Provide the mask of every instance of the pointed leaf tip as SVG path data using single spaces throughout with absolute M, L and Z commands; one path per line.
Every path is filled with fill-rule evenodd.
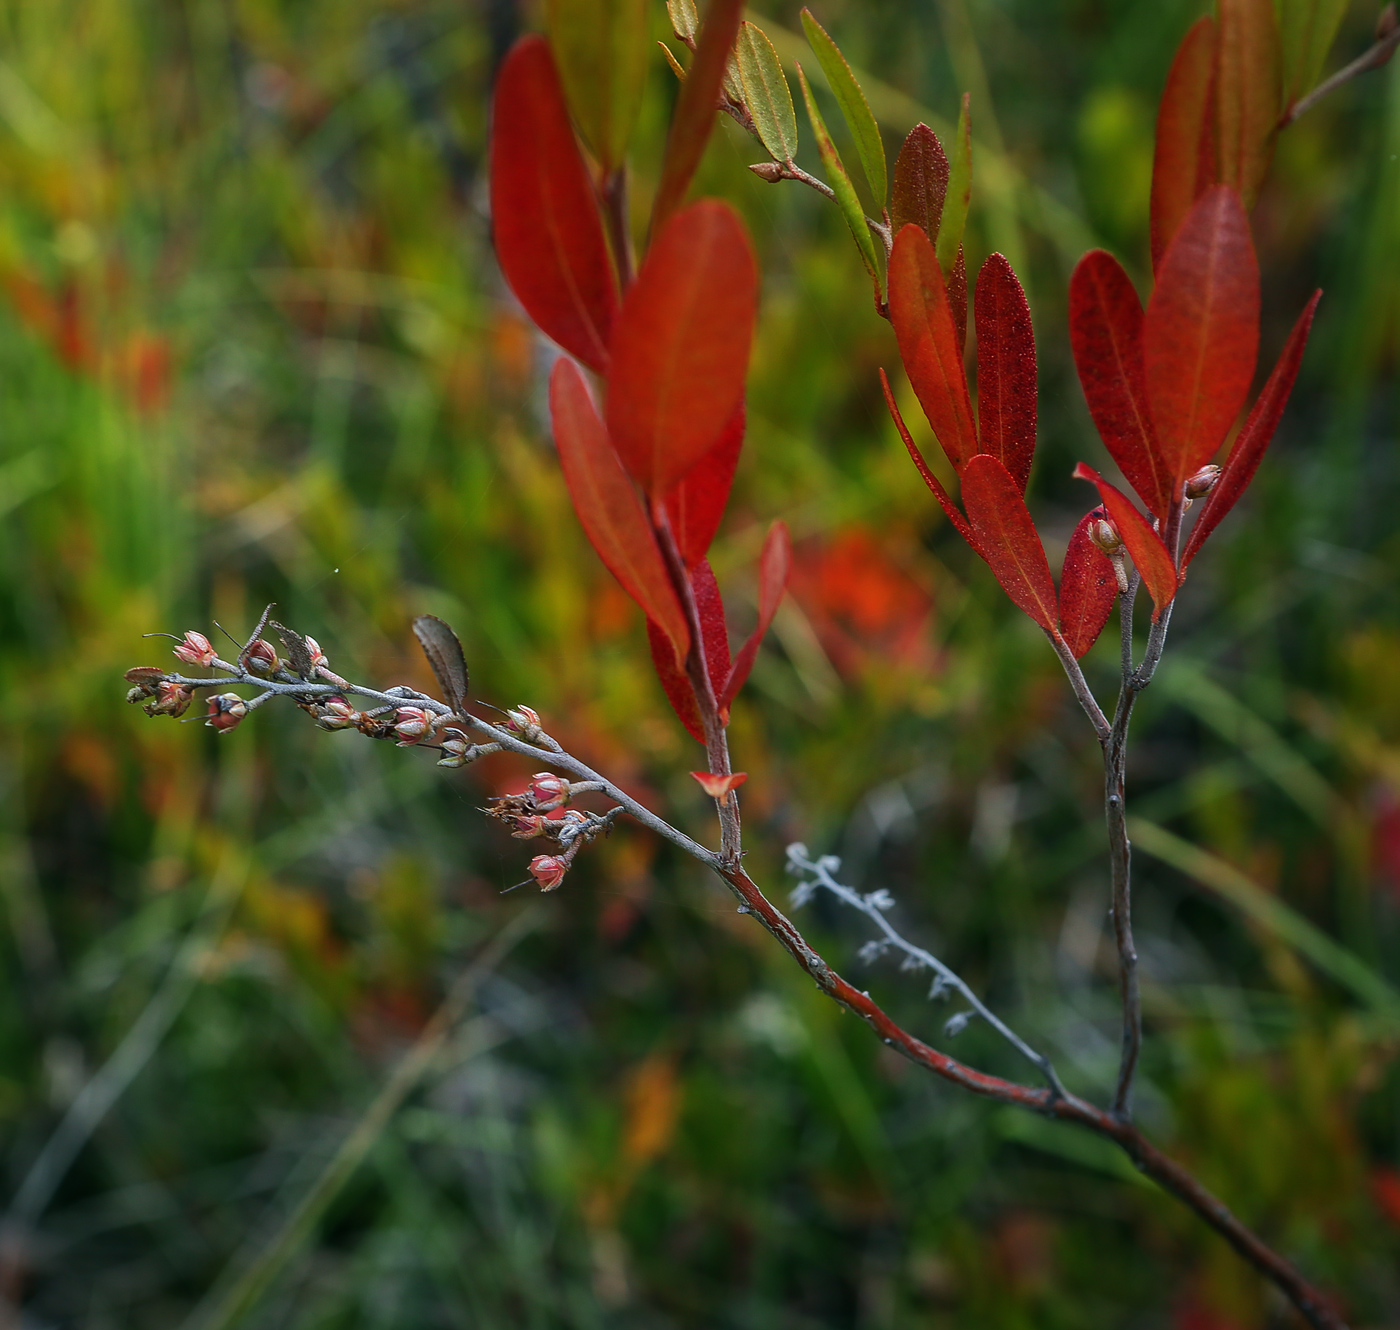
M 835 42 L 808 9 L 801 10 L 801 20 L 809 43 L 817 57 L 855 142 L 859 159 L 879 216 L 885 205 L 887 190 L 887 168 L 883 145 L 878 125 L 848 63 Z

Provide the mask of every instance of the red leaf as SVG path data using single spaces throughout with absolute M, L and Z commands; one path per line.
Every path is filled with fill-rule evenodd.
M 1235 504 L 1252 479 L 1281 418 L 1299 369 L 1321 291 L 1317 291 L 1297 321 L 1271 375 L 1235 441 L 1224 468 L 1191 531 L 1182 561 L 1184 570 L 1206 539 Z
M 1271 162 L 1281 109 L 1282 93 L 1281 55 L 1274 0 L 1219 0 L 1215 71 L 1218 148 L 1216 179 L 1238 190 L 1247 208 L 1252 206 Z
M 1246 401 L 1256 364 L 1260 307 L 1259 274 L 1247 217 L 1237 192 L 1220 184 L 1207 190 L 1192 208 L 1163 257 L 1143 324 L 1143 349 L 1148 399 L 1159 453 L 1173 480 L 1172 499 L 1179 497 L 1183 481 L 1211 459 Z
M 742 401 L 757 301 L 757 268 L 742 222 L 728 203 L 704 199 L 677 213 L 658 235 L 624 301 L 614 332 L 606 407 L 609 432 L 626 467 L 651 498 L 667 495 L 712 447 Z
M 1161 538 L 1125 495 L 1081 461 L 1076 467 L 1073 476 L 1094 483 L 1154 603 L 1154 619 L 1175 596 L 1178 586 L 1178 578 L 1170 554 Z
M 962 475 L 962 497 L 981 552 L 1010 599 L 1048 633 L 1058 635 L 1055 589 L 1040 538 L 1014 479 L 999 460 L 983 453 L 970 459 Z
M 650 618 L 656 621 L 681 660 L 688 649 L 689 634 L 685 618 L 639 497 L 623 469 L 594 406 L 581 372 L 572 362 L 561 358 L 556 364 L 550 381 L 550 405 L 555 439 L 567 487 L 584 530 L 605 565 Z
M 735 696 L 749 676 L 762 641 L 772 623 L 787 584 L 791 565 L 791 539 L 786 523 L 775 521 L 770 528 L 760 555 L 758 621 L 754 630 L 737 655 L 720 697 L 721 714 L 725 715 Z
M 745 434 L 745 411 L 743 401 L 723 429 L 718 442 L 695 464 L 666 498 L 665 505 L 681 556 L 688 567 L 704 557 L 715 536 L 729 496 Z
M 1106 448 L 1150 511 L 1165 521 L 1172 492 L 1171 477 L 1158 453 L 1148 408 L 1142 344 L 1143 311 L 1134 286 L 1115 258 L 1101 249 L 1086 254 L 1077 265 L 1070 282 L 1070 338 L 1079 377 L 1092 416 Z
M 919 123 L 909 133 L 896 160 L 893 175 L 891 218 L 896 234 L 906 224 L 917 224 L 931 240 L 936 237 L 944 208 L 950 173 L 949 161 L 935 132 L 925 124 Z
M 696 55 L 684 79 L 669 130 L 663 162 L 662 176 L 653 206 L 651 233 L 655 238 L 683 200 L 687 188 L 699 164 L 715 120 L 725 68 L 735 45 L 743 10 L 743 0 L 710 0 L 697 42 Z
M 741 772 L 721 776 L 706 772 L 692 771 L 691 775 L 701 786 L 707 795 L 717 800 L 725 799 L 731 791 L 747 781 L 749 773 Z
M 647 624 L 648 639 L 655 671 L 669 702 L 691 736 L 701 743 L 705 743 L 703 723 L 690 681 L 669 640 L 658 626 L 648 617 Z
M 896 403 L 885 371 L 881 368 L 879 372 L 887 407 L 910 456 L 927 486 L 938 500 L 946 515 L 959 533 L 978 554 L 984 557 L 973 532 L 962 512 L 956 506 L 941 483 L 928 466 L 919 449 L 912 439 Z
M 708 561 L 702 558 L 691 571 L 690 577 L 706 658 L 706 664 L 712 690 L 717 701 L 721 697 L 731 670 L 730 649 L 724 607 L 716 578 Z
M 1158 113 L 1151 197 L 1151 252 L 1154 270 L 1195 200 L 1215 180 L 1216 154 L 1214 85 L 1217 32 L 1214 20 L 1205 15 L 1191 27 L 1179 47 L 1167 79 Z
M 985 261 L 976 283 L 974 310 L 977 339 L 978 409 L 981 450 L 1001 460 L 1023 494 L 1028 482 L 1036 441 L 1036 352 L 1030 312 L 1024 292 L 1008 261 L 997 252 Z
M 1086 514 L 1077 525 L 1069 541 L 1064 560 L 1059 590 L 1059 617 L 1062 634 L 1074 657 L 1079 660 L 1087 653 L 1101 633 L 1112 611 L 1118 592 L 1116 575 L 1111 561 L 1089 537 L 1089 525 L 1107 515 L 1107 509 L 1099 507 Z
M 947 296 L 957 336 L 957 349 L 960 357 L 965 356 L 968 327 L 967 270 L 964 248 L 960 245 L 953 267 L 946 280 Z
M 948 292 L 932 243 L 919 227 L 907 224 L 896 237 L 889 264 L 888 282 L 890 316 L 906 371 L 937 439 L 959 474 L 979 450 L 961 349 Z
M 605 371 L 616 302 L 615 280 L 592 186 L 570 123 L 558 74 L 546 40 L 529 35 L 517 42 L 503 63 L 495 86 L 491 135 L 491 206 L 495 248 L 505 279 L 533 321 L 560 346 L 596 371 Z

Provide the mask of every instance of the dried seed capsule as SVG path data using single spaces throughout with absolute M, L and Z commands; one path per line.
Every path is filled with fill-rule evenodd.
M 196 631 L 190 630 L 185 633 L 183 640 L 173 648 L 173 654 L 182 661 L 207 668 L 215 662 L 217 655 L 208 638 Z
M 247 704 L 241 697 L 232 693 L 211 695 L 208 699 L 208 716 L 205 724 L 223 734 L 236 727 L 247 714 Z

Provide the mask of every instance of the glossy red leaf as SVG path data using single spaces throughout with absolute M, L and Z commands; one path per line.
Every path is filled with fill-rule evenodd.
M 556 364 L 550 380 L 550 404 L 554 435 L 565 480 L 582 526 L 598 555 L 627 592 L 660 627 L 680 660 L 688 649 L 689 635 L 686 620 L 640 500 L 607 436 L 580 370 L 572 362 L 561 358 Z
M 760 555 L 758 574 L 758 622 L 753 632 L 740 649 L 734 660 L 728 679 L 720 695 L 721 714 L 727 716 L 728 708 L 750 674 L 762 641 L 772 623 L 787 585 L 791 567 L 791 539 L 786 523 L 777 520 L 770 528 Z
M 1115 257 L 1097 249 L 1083 256 L 1072 275 L 1069 293 L 1070 340 L 1079 376 L 1092 418 L 1109 453 L 1150 511 L 1165 521 L 1172 493 L 1171 476 L 1158 454 L 1148 406 L 1142 344 L 1143 311 L 1136 290 Z
M 725 70 L 735 45 L 743 10 L 743 0 L 710 0 L 698 37 L 695 57 L 681 85 L 666 144 L 661 178 L 653 206 L 651 233 L 654 241 L 670 217 L 678 209 L 703 154 L 715 121 Z
M 1192 529 L 1183 555 L 1182 568 L 1190 562 L 1205 540 L 1236 503 L 1252 479 L 1282 416 L 1299 369 L 1317 305 L 1322 295 L 1317 291 L 1297 321 L 1271 375 L 1235 441 L 1223 470 Z
M 691 469 L 666 498 L 665 505 L 681 556 L 688 567 L 703 559 L 716 533 L 728 499 L 744 439 L 745 411 L 742 402 L 722 431 L 719 440 Z
M 1244 405 L 1256 366 L 1260 307 L 1259 274 L 1247 216 L 1237 192 L 1219 184 L 1208 189 L 1193 206 L 1164 255 L 1143 322 L 1143 350 L 1148 399 L 1158 451 L 1173 480 L 1173 497 L 1179 495 L 1183 480 L 1211 460 Z
M 674 650 L 667 636 L 652 620 L 647 619 L 647 631 L 654 669 L 668 700 L 676 714 L 692 737 L 701 743 L 705 743 L 703 723 L 691 684 L 682 662 L 678 661 Z
M 1061 632 L 1075 659 L 1082 658 L 1098 638 L 1112 612 L 1118 593 L 1117 578 L 1111 561 L 1089 537 L 1089 528 L 1092 523 L 1108 515 L 1105 508 L 1099 506 L 1084 516 L 1074 529 L 1067 547 L 1063 565 L 1058 597 Z
M 1024 494 L 1028 482 L 1036 441 L 1037 362 L 1031 315 L 1022 286 L 1005 257 L 996 252 L 986 260 L 977 279 L 974 303 L 974 317 L 977 340 L 978 419 L 981 451 L 999 458 Z
M 757 270 L 752 248 L 740 218 L 726 202 L 704 199 L 675 214 L 655 240 L 619 312 L 614 333 L 606 403 L 608 429 L 624 465 L 650 497 L 666 496 L 713 446 L 742 401 L 757 302 Z
M 885 371 L 881 367 L 879 374 L 888 410 L 909 454 L 926 485 L 937 499 L 949 520 L 974 551 L 982 555 L 976 537 L 963 514 L 957 507 L 935 474 L 931 471 L 909 432 L 896 403 Z
M 516 44 L 503 62 L 494 91 L 491 138 L 491 208 L 495 248 L 506 280 L 528 314 L 545 334 L 592 369 L 605 371 L 616 304 L 616 286 L 596 200 L 569 118 L 559 77 L 546 41 L 529 35 Z
M 1215 67 L 1217 146 L 1216 180 L 1238 190 L 1246 206 L 1251 208 L 1270 165 L 1282 106 L 1281 52 L 1274 0 L 1218 0 L 1218 32 Z
M 896 160 L 893 176 L 891 211 L 891 222 L 897 234 L 906 224 L 917 224 L 932 241 L 937 235 L 949 185 L 950 163 L 936 134 L 927 124 L 919 123 L 908 134 Z
M 919 227 L 906 224 L 894 242 L 888 271 L 889 309 L 902 360 L 916 394 L 940 444 L 959 475 L 978 448 L 962 352 L 949 295 L 932 243 Z
M 706 656 L 707 671 L 716 700 L 720 699 L 727 685 L 732 663 L 724 607 L 717 581 L 708 560 L 701 558 L 690 572 L 691 585 L 701 629 L 701 634 Z
M 1154 270 L 1196 198 L 1215 180 L 1217 148 L 1214 91 L 1217 32 L 1215 21 L 1207 15 L 1198 20 L 1186 34 L 1171 65 L 1158 112 L 1151 196 L 1151 253 Z
M 1171 556 L 1159 535 L 1125 495 L 1091 468 L 1080 462 L 1072 475 L 1094 484 L 1136 568 L 1154 603 L 1154 618 L 1175 596 L 1178 586 L 1178 579 Z
M 984 453 L 970 459 L 961 477 L 963 502 L 980 551 L 1011 600 L 1047 632 L 1058 635 L 1058 612 L 1055 589 L 1041 541 L 1015 480 L 999 460 Z

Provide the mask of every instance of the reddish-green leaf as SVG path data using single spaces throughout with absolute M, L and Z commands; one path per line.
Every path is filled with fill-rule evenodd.
M 1059 617 L 1062 636 L 1076 659 L 1082 658 L 1097 640 L 1111 613 L 1118 593 L 1116 575 L 1111 561 L 1089 537 L 1090 524 L 1108 515 L 1105 508 L 1097 507 L 1081 519 L 1072 534 L 1066 550 L 1059 589 Z
M 654 669 L 669 702 L 689 733 L 700 743 L 705 743 L 703 722 L 689 678 L 682 662 L 677 660 L 674 648 L 666 635 L 652 620 L 647 619 L 647 633 Z
M 907 223 L 919 226 L 932 241 L 937 236 L 948 189 L 950 168 L 948 159 L 935 132 L 927 124 L 919 123 L 909 132 L 896 160 L 893 176 L 891 219 L 896 235 Z
M 658 624 L 678 657 L 683 660 L 690 639 L 684 615 L 639 497 L 626 474 L 597 413 L 582 374 L 572 362 L 561 358 L 556 364 L 550 381 L 550 406 L 555 440 L 565 480 L 583 529 L 605 565 L 648 616 Z
M 547 0 L 546 11 L 550 38 L 573 117 L 604 172 L 610 172 L 622 162 L 641 102 L 646 79 L 649 50 L 648 0 Z
M 742 402 L 724 428 L 717 443 L 698 461 L 666 498 L 665 505 L 679 551 L 688 568 L 704 558 L 718 528 L 729 495 L 743 442 L 745 429 L 745 410 Z
M 500 68 L 493 100 L 491 152 L 491 210 L 496 251 L 507 282 L 538 327 L 568 352 L 599 372 L 607 368 L 609 340 L 616 308 L 615 280 L 593 190 L 568 117 L 561 83 L 546 41 L 529 35 L 515 45 Z
M 711 0 L 699 33 L 695 56 L 683 81 L 668 135 L 661 178 L 653 206 L 651 233 L 655 238 L 670 217 L 678 209 L 703 154 L 714 123 L 722 85 L 741 21 L 744 0 Z
M 1252 207 L 1272 158 L 1281 108 L 1281 60 L 1274 0 L 1218 0 L 1218 36 L 1216 51 L 1217 180 L 1238 190 L 1247 207 Z
M 965 356 L 968 325 L 968 301 L 966 260 L 964 249 L 960 245 L 952 268 L 946 277 L 947 295 L 957 336 L 957 348 L 960 356 Z
M 757 302 L 757 271 L 752 249 L 740 219 L 727 203 L 704 199 L 677 213 L 657 236 L 619 313 L 614 334 L 606 406 L 609 433 L 626 467 L 648 495 L 658 499 L 668 494 L 714 444 L 742 399 Z
M 984 453 L 971 458 L 961 476 L 963 502 L 979 549 L 1010 599 L 1048 633 L 1057 634 L 1058 612 L 1055 589 L 1041 541 L 1016 482 L 998 459 Z
M 933 237 L 940 265 L 946 275 L 950 275 L 963 247 L 963 235 L 970 204 L 972 169 L 970 126 L 970 94 L 963 94 L 953 145 L 953 156 L 946 204 L 940 223 L 938 235 Z
M 1073 473 L 1076 478 L 1087 480 L 1095 485 L 1122 540 L 1154 603 L 1154 619 L 1174 597 L 1178 586 L 1178 578 L 1171 557 L 1159 535 L 1125 495 L 1081 461 Z
M 977 348 L 978 417 L 981 450 L 1001 460 L 1023 494 L 1028 481 L 1036 442 L 1036 410 L 1037 378 L 1036 353 L 1031 316 L 1023 289 L 1006 258 L 997 252 L 986 260 L 977 279 L 974 308 Z
M 1192 208 L 1165 253 L 1144 318 L 1143 348 L 1148 400 L 1159 453 L 1173 480 L 1173 497 L 1180 495 L 1182 482 L 1211 459 L 1235 421 L 1247 397 L 1256 364 L 1260 307 L 1259 274 L 1246 213 L 1237 192 L 1220 184 L 1207 190 Z
M 1283 72 L 1283 104 L 1286 109 L 1318 82 L 1339 26 L 1349 7 L 1348 0 L 1282 0 L 1279 6 L 1281 61 Z
M 1281 418 L 1301 363 L 1317 304 L 1322 294 L 1317 291 L 1297 321 L 1272 373 L 1235 441 L 1223 470 L 1191 531 L 1182 561 L 1183 568 L 1191 561 L 1205 540 L 1235 504 L 1252 479 Z
M 931 471 L 909 432 L 896 403 L 885 371 L 880 368 L 880 379 L 888 410 L 909 454 L 926 485 L 937 499 L 953 526 L 974 550 L 983 557 L 975 536 L 962 512 L 958 509 L 935 474 Z
M 1069 312 L 1071 344 L 1081 384 L 1094 422 L 1111 456 L 1150 511 L 1164 521 L 1171 502 L 1172 477 L 1157 451 L 1147 400 L 1142 343 L 1143 311 L 1134 285 L 1114 257 L 1098 249 L 1083 256 L 1070 281 Z
M 690 579 L 705 652 L 707 673 L 710 679 L 712 691 L 717 701 L 722 695 L 731 671 L 731 656 L 723 601 L 714 573 L 707 559 L 701 558 L 690 572 Z
M 855 144 L 865 177 L 870 189 L 877 215 L 884 211 L 887 188 L 887 168 L 883 144 L 877 122 L 845 58 L 834 41 L 808 9 L 804 8 L 800 15 L 805 34 L 826 76 Z
M 947 287 L 932 244 L 920 227 L 907 224 L 897 235 L 889 263 L 889 296 L 890 316 L 906 371 L 937 439 L 959 474 L 979 448 L 974 425 L 967 380 Z
M 1166 82 L 1158 113 L 1151 197 L 1151 252 L 1154 269 L 1197 197 L 1216 179 L 1216 124 L 1214 89 L 1217 32 L 1215 20 L 1205 15 L 1190 28 L 1177 51 Z
M 738 652 L 720 696 L 721 714 L 726 715 L 730 705 L 750 673 L 762 641 L 775 616 L 788 581 L 791 563 L 791 541 L 786 523 L 777 520 L 770 528 L 760 555 L 758 587 L 758 622 L 753 632 Z

